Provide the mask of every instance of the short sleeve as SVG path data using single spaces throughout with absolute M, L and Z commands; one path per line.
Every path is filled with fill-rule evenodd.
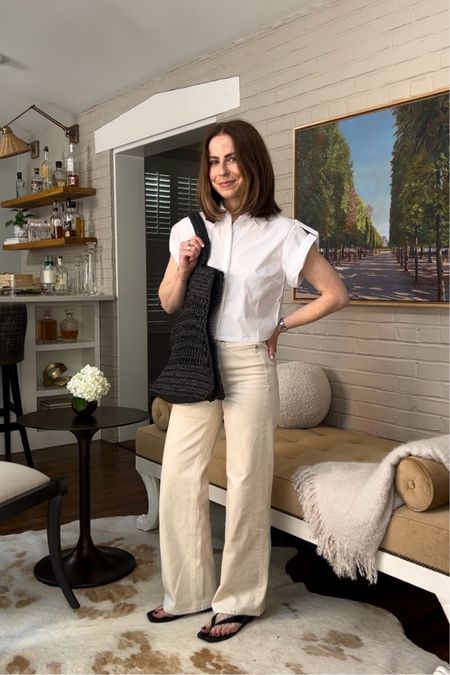
M 284 243 L 283 258 L 283 265 L 287 282 L 291 287 L 296 288 L 301 282 L 301 273 L 308 253 L 312 245 L 318 242 L 318 232 L 298 221 L 294 219 L 293 226 L 289 232 Z
M 170 253 L 177 263 L 179 262 L 179 251 L 181 242 L 187 240 L 195 234 L 192 224 L 189 218 L 184 218 L 177 222 L 171 229 L 169 240 L 169 247 Z

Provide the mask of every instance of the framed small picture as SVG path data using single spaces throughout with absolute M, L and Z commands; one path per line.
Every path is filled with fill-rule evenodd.
M 353 302 L 379 304 L 408 303 L 439 304 L 448 302 L 449 262 L 449 91 L 441 92 L 335 119 L 294 129 L 294 217 L 318 231 L 320 251 L 341 276 Z M 317 297 L 317 291 L 304 282 L 294 292 L 294 301 L 304 301 Z

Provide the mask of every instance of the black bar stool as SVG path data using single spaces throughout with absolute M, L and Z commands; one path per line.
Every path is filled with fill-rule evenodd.
M 0 431 L 5 433 L 5 458 L 11 461 L 11 431 L 18 430 L 20 434 L 27 463 L 30 468 L 34 466 L 26 429 L 15 422 L 11 422 L 10 416 L 11 410 L 17 417 L 23 414 L 18 376 L 17 365 L 24 357 L 24 345 L 27 322 L 27 309 L 25 303 L 0 303 L 0 363 L 2 379 L 2 388 L 3 406 L 0 410 L 0 414 L 5 421 L 0 425 Z

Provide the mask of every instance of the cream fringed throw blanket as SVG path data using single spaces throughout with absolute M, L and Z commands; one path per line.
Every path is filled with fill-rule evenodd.
M 376 554 L 390 520 L 393 510 L 403 503 L 394 488 L 394 478 L 397 464 L 404 458 L 412 455 L 441 462 L 449 469 L 449 435 L 414 441 L 395 447 L 380 464 L 351 462 L 325 462 L 310 466 L 302 466 L 293 474 L 292 481 L 304 513 L 305 520 L 310 526 L 312 534 L 318 543 L 317 552 L 325 558 L 339 577 L 357 578 L 357 571 L 372 583 L 377 581 Z

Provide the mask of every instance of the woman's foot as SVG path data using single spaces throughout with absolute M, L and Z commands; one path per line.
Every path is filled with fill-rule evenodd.
M 163 618 L 170 618 L 174 616 L 176 616 L 170 614 L 163 609 L 163 605 L 159 605 L 159 606 L 152 610 L 151 612 L 152 616 L 158 620 L 162 619 Z
M 245 615 L 231 615 L 218 613 L 214 615 L 210 623 L 202 627 L 197 636 L 201 639 L 210 642 L 217 642 L 231 638 L 241 630 L 244 626 L 256 617 Z
M 147 615 L 148 620 L 153 623 L 162 623 L 174 621 L 184 617 L 189 616 L 189 614 L 184 614 L 174 615 L 169 613 L 164 610 L 163 605 L 159 605 L 154 609 L 148 612 Z M 209 612 L 211 608 L 206 608 L 208 609 L 198 611 L 201 612 Z
M 155 623 L 161 623 L 168 622 L 176 620 L 185 616 L 184 614 L 180 615 L 174 615 L 170 614 L 164 610 L 162 605 L 159 606 L 152 610 L 147 613 L 147 617 L 150 622 Z

